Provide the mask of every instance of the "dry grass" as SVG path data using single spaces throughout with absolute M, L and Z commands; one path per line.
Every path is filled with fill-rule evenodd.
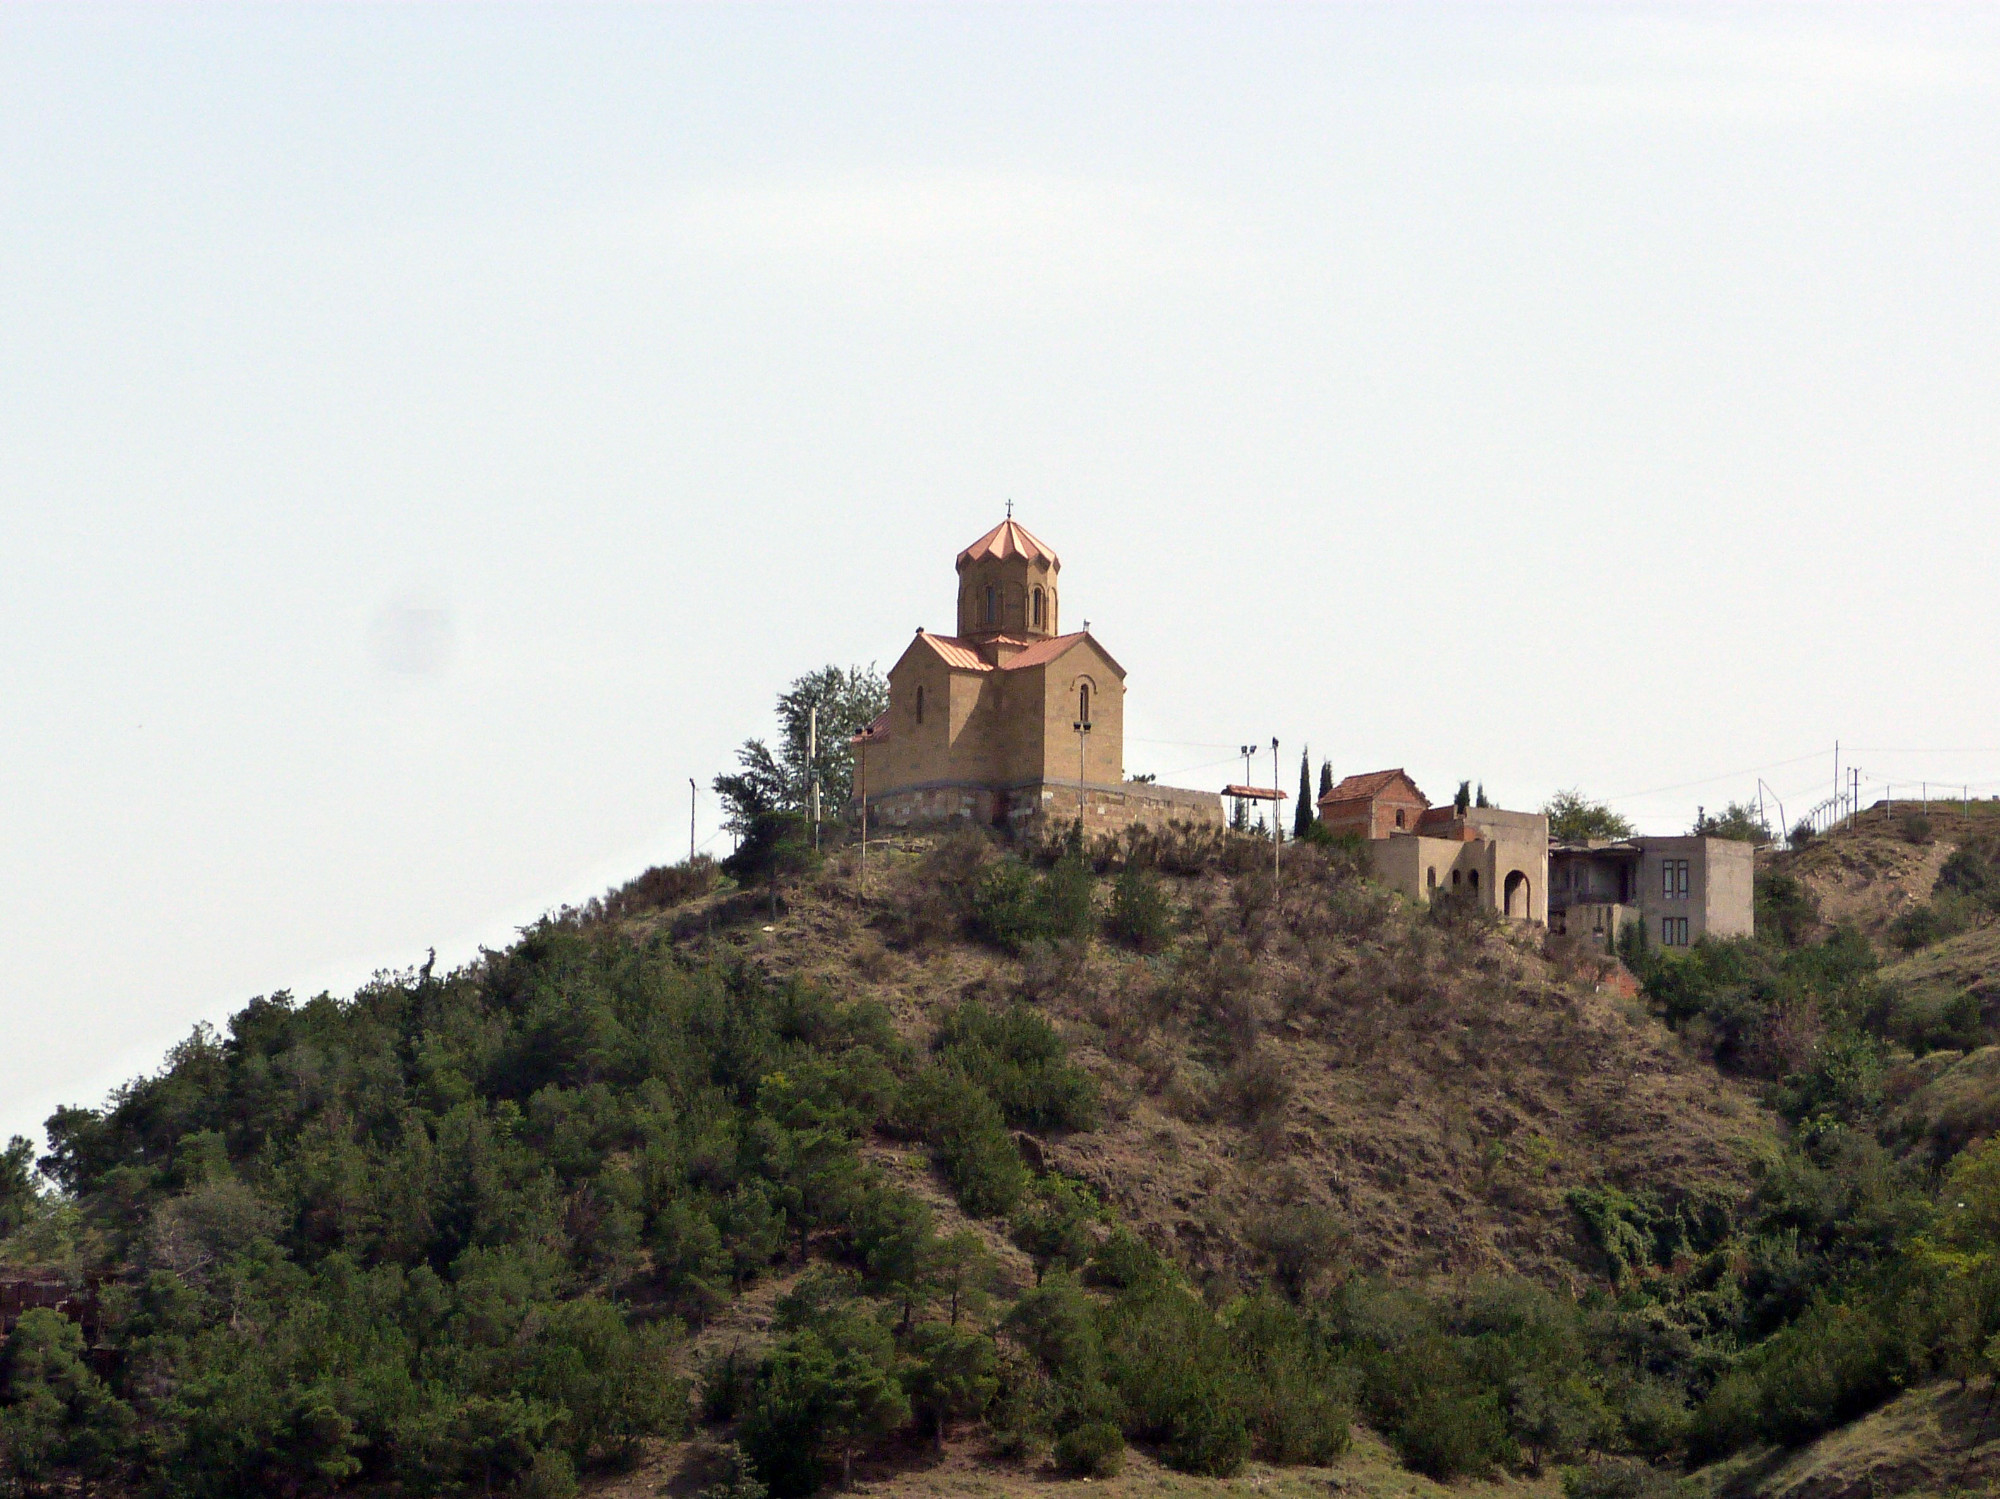
M 1199 1478 L 1170 1470 L 1140 1450 L 1128 1450 L 1124 1471 L 1109 1480 L 1065 1479 L 1043 1468 L 993 1462 L 974 1440 L 952 1444 L 941 1457 L 924 1447 L 898 1452 L 857 1468 L 853 1492 L 893 1499 L 940 1499 L 944 1496 L 983 1496 L 987 1499 L 1024 1499 L 1028 1496 L 1092 1496 L 1097 1499 L 1219 1499 L 1223 1496 L 1261 1496 L 1265 1499 L 1446 1499 L 1556 1499 L 1562 1488 L 1555 1475 L 1441 1485 L 1400 1467 L 1386 1444 L 1365 1429 L 1357 1428 L 1353 1448 L 1338 1463 L 1324 1467 L 1277 1468 L 1254 1462 L 1230 1479 Z M 699 1493 L 716 1468 L 715 1448 L 701 1439 L 655 1448 L 637 1470 L 587 1486 L 591 1499 L 630 1499 L 662 1495 L 683 1499 Z
M 1891 1495 L 1938 1498 L 2000 1494 L 2000 1418 L 1988 1390 L 1979 1386 L 1962 1391 L 1947 1381 L 1908 1392 L 1872 1413 L 1794 1452 L 1754 1454 L 1719 1466 L 1703 1474 L 1717 1499 L 1871 1499 Z
M 1026 996 L 1061 1026 L 1079 1060 L 1102 1080 L 1108 1108 L 1098 1130 L 1041 1143 L 1049 1164 L 1092 1183 L 1125 1217 L 1203 1278 L 1241 1280 L 1270 1267 L 1262 1230 L 1287 1210 L 1315 1209 L 1341 1259 L 1362 1269 L 1425 1277 L 1507 1269 L 1574 1286 L 1600 1269 L 1564 1196 L 1573 1187 L 1601 1184 L 1740 1196 L 1776 1143 L 1775 1127 L 1748 1091 L 1690 1055 L 1599 962 L 1549 947 L 1539 932 L 1479 925 L 1448 929 L 1302 849 L 1277 893 L 1263 869 L 1166 880 L 1185 930 L 1169 953 L 1144 957 L 1107 944 L 1016 959 L 937 927 L 939 890 L 984 855 L 962 843 L 939 855 L 922 845 L 871 855 L 869 900 L 859 900 L 851 863 L 834 862 L 771 915 L 768 903 L 723 895 L 632 924 L 672 922 L 684 946 L 884 1003 L 906 1036 L 925 1041 L 939 1008 L 971 996 L 998 1003 Z

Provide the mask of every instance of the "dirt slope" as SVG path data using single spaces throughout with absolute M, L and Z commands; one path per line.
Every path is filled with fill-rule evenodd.
M 888 1005 L 906 1035 L 925 1042 L 941 1008 L 968 997 L 998 1004 L 1025 997 L 1058 1022 L 1079 1059 L 1103 1080 L 1108 1107 L 1098 1130 L 1034 1143 L 1049 1164 L 1093 1183 L 1120 1212 L 1199 1274 L 1236 1278 L 1265 1262 L 1275 1224 L 1302 1209 L 1336 1238 L 1347 1263 L 1419 1276 L 1506 1268 L 1569 1284 L 1601 1271 L 1564 1194 L 1594 1184 L 1740 1199 L 1776 1132 L 1750 1092 L 1692 1057 L 1592 959 L 1565 966 L 1535 930 L 1446 930 L 1378 891 L 1335 877 L 1303 855 L 1276 900 L 1259 874 L 1167 880 L 1183 931 L 1168 951 L 1144 957 L 1098 940 L 1083 949 L 1013 958 L 955 933 L 911 942 L 907 914 L 928 876 L 922 848 L 872 859 L 870 900 L 859 900 L 851 867 L 835 866 L 772 917 L 767 904 L 720 901 L 675 917 L 681 940 Z
M 1764 1454 L 1731 1462 L 1703 1474 L 1718 1499 L 1876 1499 L 1880 1496 L 1964 1496 L 2000 1494 L 2000 1423 L 1989 1391 L 1980 1385 L 1964 1391 L 1948 1381 L 1909 1391 L 1874 1412 L 1794 1452 Z

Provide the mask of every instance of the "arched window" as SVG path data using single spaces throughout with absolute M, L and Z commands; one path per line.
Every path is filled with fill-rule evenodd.
M 1476 869 L 1469 872 L 1468 881 L 1471 888 L 1476 891 L 1479 887 L 1479 873 Z
M 1427 891 L 1434 893 L 1437 887 L 1437 878 L 1435 866 L 1427 869 Z
M 1395 826 L 1399 829 L 1405 828 L 1405 811 L 1399 808 L 1395 810 L 1394 818 Z
M 1456 888 L 1461 882 L 1461 871 L 1453 870 L 1451 877 L 1451 883 Z
M 1090 685 L 1086 682 L 1079 685 L 1078 712 L 1078 723 L 1088 726 L 1091 722 L 1090 709 Z
M 920 725 L 924 722 L 925 708 L 925 688 L 921 684 L 916 688 L 915 699 L 915 711 L 916 721 Z
M 1044 600 L 1043 591 L 1039 588 L 1035 588 L 1032 595 L 1032 626 L 1037 629 L 1042 628 L 1044 616 Z
M 985 597 L 985 623 L 990 625 L 996 622 L 996 590 L 990 585 L 986 588 Z

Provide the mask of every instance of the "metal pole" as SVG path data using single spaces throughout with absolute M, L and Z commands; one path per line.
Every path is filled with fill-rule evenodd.
M 689 863 L 691 867 L 696 857 L 695 833 L 696 829 L 696 783 L 694 778 L 689 777 L 690 791 L 690 844 Z
M 809 733 L 808 756 L 810 808 L 814 852 L 818 853 L 820 841 L 820 785 L 817 758 L 817 704 L 813 703 L 809 711 Z
M 1282 768 L 1279 761 L 1279 739 L 1274 736 L 1271 741 L 1274 771 L 1272 828 L 1274 860 L 1274 883 L 1278 878 L 1280 871 L 1280 854 L 1282 838 L 1280 813 L 1281 809 Z
M 860 747 L 859 759 L 860 787 L 860 895 L 865 901 L 867 836 L 867 798 L 866 749 L 864 740 Z

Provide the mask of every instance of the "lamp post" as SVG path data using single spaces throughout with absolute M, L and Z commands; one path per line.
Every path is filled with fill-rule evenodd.
M 1086 756 L 1087 736 L 1091 733 L 1092 725 L 1087 719 L 1080 718 L 1073 723 L 1073 727 L 1077 734 L 1079 747 L 1079 770 L 1078 813 L 1080 826 L 1085 813 L 1086 783 Z
M 1282 781 L 1282 772 L 1279 762 L 1279 739 L 1274 736 L 1271 741 L 1274 768 L 1272 825 L 1274 864 L 1274 885 L 1280 874 L 1280 852 L 1282 838 L 1280 812 L 1280 796 Z

